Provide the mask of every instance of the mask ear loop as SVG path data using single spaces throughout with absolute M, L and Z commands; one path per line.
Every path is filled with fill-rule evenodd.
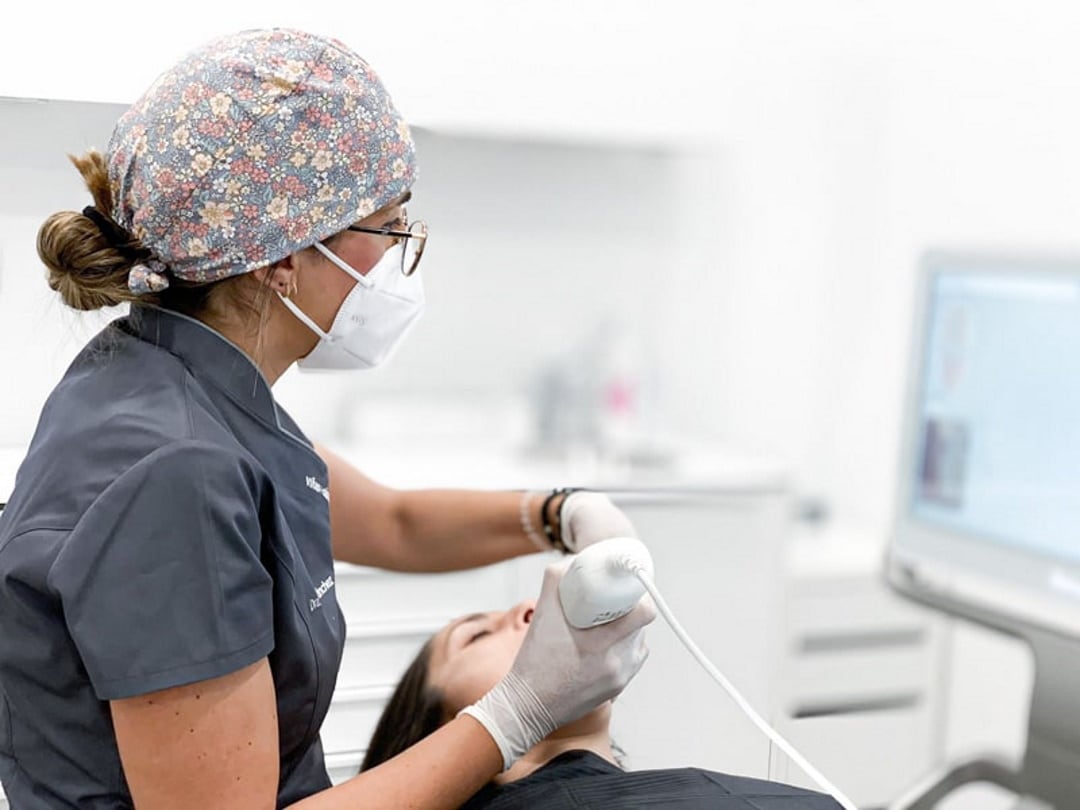
M 299 289 L 296 281 L 286 295 L 277 293 L 280 300 L 290 311 L 296 317 L 310 329 L 322 340 L 333 343 L 335 338 L 325 331 L 312 319 L 307 315 L 291 300 L 291 296 Z M 374 283 L 368 280 L 326 247 L 320 242 L 316 242 L 313 246 L 329 260 L 364 287 L 369 289 Z
M 375 282 L 366 278 L 326 247 L 320 242 L 316 242 L 313 246 L 329 260 L 355 280 L 359 284 L 366 289 L 370 289 L 375 286 Z M 287 296 L 277 293 L 280 300 L 298 319 L 306 325 L 321 339 L 331 343 L 335 340 L 333 336 L 324 331 Z M 290 295 L 295 291 L 296 287 L 290 290 Z
M 339 268 L 345 272 L 360 284 L 366 288 L 370 288 L 374 286 L 374 282 L 366 278 L 334 253 L 327 248 L 320 242 L 316 242 L 313 246 L 329 260 Z
M 321 339 L 329 342 L 333 342 L 333 337 L 321 329 L 318 324 L 303 312 L 289 297 L 285 296 L 280 293 L 276 293 L 279 299 L 292 313 L 296 317 L 317 335 Z

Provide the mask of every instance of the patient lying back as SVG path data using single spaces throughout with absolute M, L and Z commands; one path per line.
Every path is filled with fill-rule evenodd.
M 732 810 L 832 810 L 841 807 L 829 796 L 778 783 L 723 774 L 695 768 L 625 771 L 616 763 L 610 732 L 611 708 L 610 702 L 546 737 L 508 770 L 478 792 L 463 806 L 464 810 L 594 808 L 609 810 L 641 807 Z M 429 639 L 403 676 L 377 724 L 361 770 L 372 768 L 418 742 L 485 694 L 509 671 L 532 618 L 534 603 L 529 600 L 508 610 L 473 614 L 454 620 Z

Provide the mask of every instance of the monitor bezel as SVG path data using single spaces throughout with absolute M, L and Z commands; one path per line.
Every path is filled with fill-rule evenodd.
M 920 258 L 905 391 L 893 527 L 885 564 L 886 579 L 895 589 L 919 601 L 1004 627 L 1035 626 L 1072 637 L 1080 637 L 1080 564 L 1030 552 L 1024 552 L 987 537 L 961 533 L 917 517 L 911 507 L 914 490 L 914 469 L 921 455 L 922 424 L 919 418 L 927 347 L 930 330 L 932 280 L 942 272 L 961 275 L 1015 277 L 1017 273 L 1075 277 L 1080 283 L 1080 258 L 1018 254 L 932 251 Z

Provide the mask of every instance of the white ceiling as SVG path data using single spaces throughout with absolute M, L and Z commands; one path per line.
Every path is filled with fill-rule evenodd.
M 1080 4 L 1070 0 L 705 0 L 419 0 L 398 4 L 329 0 L 261 0 L 260 4 L 194 0 L 162 7 L 139 0 L 113 0 L 91 7 L 82 0 L 25 4 L 0 27 L 0 96 L 129 103 L 166 67 L 190 49 L 221 33 L 252 27 L 293 26 L 341 38 L 376 66 L 406 118 L 415 125 L 465 134 L 642 142 L 693 142 L 751 138 L 827 116 L 851 94 L 877 93 L 884 103 L 917 110 L 924 96 L 948 88 L 949 94 L 990 96 L 1052 85 L 1073 91 L 1080 82 Z
M 165 8 L 137 0 L 114 0 L 89 14 L 85 3 L 60 1 L 22 6 L 19 22 L 0 27 L 0 95 L 130 104 L 161 71 L 188 50 L 223 32 L 265 26 L 296 26 L 344 40 L 377 68 L 406 117 L 416 125 L 500 135 L 529 134 L 639 141 L 694 140 L 724 131 L 728 120 L 787 82 L 828 81 L 829 60 L 877 56 L 874 3 L 867 0 L 770 0 L 707 2 L 700 0 L 546 0 L 532 3 L 507 0 L 416 0 L 402 4 L 268 0 L 255 4 L 192 0 Z

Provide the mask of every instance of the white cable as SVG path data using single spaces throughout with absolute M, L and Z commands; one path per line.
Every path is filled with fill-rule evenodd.
M 640 564 L 627 560 L 629 569 L 641 582 L 654 601 L 660 613 L 668 623 L 675 634 L 707 672 L 715 679 L 743 711 L 765 735 L 784 751 L 790 758 L 826 792 L 834 798 L 847 810 L 858 810 L 855 804 L 838 789 L 762 718 L 722 673 L 713 665 L 678 622 L 656 587 Z

